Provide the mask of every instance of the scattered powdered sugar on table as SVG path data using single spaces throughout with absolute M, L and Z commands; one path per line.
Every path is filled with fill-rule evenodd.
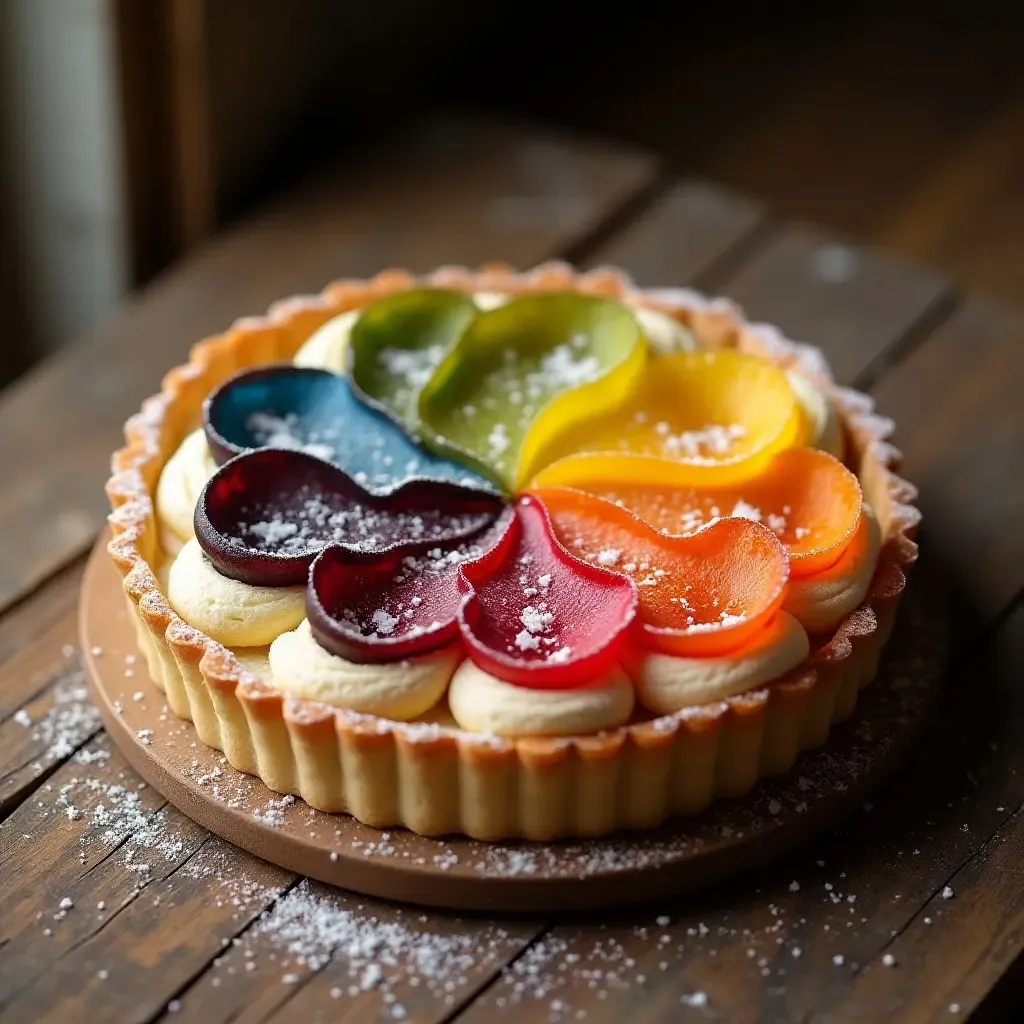
M 338 1000 L 376 990 L 383 1004 L 382 1019 L 403 1020 L 409 1013 L 395 991 L 400 987 L 420 988 L 449 1005 L 454 1004 L 457 992 L 470 986 L 472 977 L 489 963 L 500 963 L 518 951 L 518 940 L 496 924 L 464 931 L 454 919 L 441 932 L 431 926 L 429 917 L 416 910 L 381 908 L 380 915 L 357 898 L 306 879 L 261 915 L 249 933 L 239 940 L 246 971 L 271 970 L 279 972 L 282 984 L 295 985 L 308 973 L 329 968 L 334 985 L 329 994 Z
M 32 729 L 32 738 L 46 747 L 42 760 L 33 765 L 34 770 L 40 770 L 45 765 L 67 758 L 101 727 L 99 712 L 90 701 L 82 670 L 76 670 L 53 688 L 51 707 L 35 722 L 27 711 L 22 709 L 13 717 L 17 723 L 27 729 Z

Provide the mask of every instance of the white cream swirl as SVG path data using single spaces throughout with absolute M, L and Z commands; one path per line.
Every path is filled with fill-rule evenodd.
M 806 632 L 794 617 L 783 611 L 778 613 L 757 639 L 742 649 L 723 656 L 696 658 L 675 656 L 656 652 L 634 650 L 624 661 L 624 667 L 636 686 L 638 700 L 646 709 L 659 714 L 671 714 L 689 706 L 705 704 L 755 689 L 781 677 L 798 665 L 808 656 L 810 648 Z
M 654 352 L 659 355 L 667 355 L 678 352 L 697 350 L 699 346 L 691 332 L 676 320 L 666 314 L 652 308 L 641 306 L 633 306 L 632 312 Z
M 845 444 L 842 428 L 837 412 L 825 392 L 798 372 L 790 370 L 785 372 L 795 397 L 811 429 L 810 435 L 807 442 L 808 446 L 824 451 L 842 460 L 844 454 Z
M 165 551 L 171 555 L 177 554 L 183 544 L 194 535 L 193 521 L 195 506 L 202 489 L 217 468 L 211 455 L 203 429 L 199 428 L 188 435 L 167 462 L 159 478 L 156 495 L 156 508 L 160 531 L 160 540 Z
M 329 370 L 339 374 L 345 372 L 348 343 L 352 328 L 363 310 L 355 309 L 338 315 L 325 323 L 306 340 L 295 355 L 293 362 L 296 366 Z
M 207 558 L 196 540 L 192 539 L 185 544 L 171 565 L 168 575 L 167 596 L 173 610 L 186 622 L 227 647 L 256 647 L 269 644 L 282 633 L 295 628 L 305 618 L 305 587 L 267 587 L 250 585 L 221 575 Z
M 294 697 L 317 701 L 357 712 L 377 715 L 398 721 L 408 721 L 426 712 L 440 700 L 462 656 L 461 648 L 457 645 L 425 655 L 391 663 L 365 664 L 354 663 L 329 652 L 318 644 L 312 634 L 308 621 L 303 621 L 295 630 L 284 633 L 271 644 L 269 653 L 270 669 L 274 685 Z
M 881 544 L 881 532 L 876 516 L 865 502 L 857 532 L 838 562 L 822 572 L 807 577 L 791 577 L 783 607 L 800 621 L 810 634 L 825 633 L 837 626 L 842 619 L 861 604 L 867 595 L 876 567 Z
M 624 672 L 618 665 L 601 681 L 593 685 L 568 690 L 542 690 L 513 685 L 492 676 L 467 659 L 460 665 L 451 681 L 448 698 L 451 711 L 459 726 L 468 731 L 506 736 L 564 736 L 589 734 L 623 725 L 630 717 L 634 704 L 634 688 Z
M 493 292 L 478 292 L 473 294 L 473 301 L 480 310 L 486 312 L 502 307 L 512 301 L 513 296 L 505 293 Z

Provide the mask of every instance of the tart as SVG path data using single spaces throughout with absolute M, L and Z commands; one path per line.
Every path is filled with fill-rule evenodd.
M 112 457 L 110 554 L 120 573 L 140 649 L 169 707 L 235 767 L 326 812 L 348 812 L 366 824 L 485 839 L 590 836 L 655 825 L 749 791 L 760 778 L 789 772 L 802 750 L 821 745 L 873 677 L 915 554 L 915 489 L 895 474 L 900 454 L 887 442 L 893 425 L 874 413 L 870 398 L 834 384 L 820 352 L 746 320 L 732 304 L 684 290 L 641 290 L 615 269 L 581 273 L 554 262 L 522 274 L 497 264 L 476 271 L 447 267 L 423 277 L 389 270 L 368 281 L 337 281 L 318 296 L 291 298 L 199 344 L 125 426 L 126 445 Z

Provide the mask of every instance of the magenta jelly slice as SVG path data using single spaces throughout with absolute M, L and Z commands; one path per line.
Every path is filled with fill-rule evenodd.
M 462 565 L 460 573 L 466 597 L 460 617 L 463 636 L 470 658 L 485 671 L 508 682 L 527 687 L 543 689 L 574 688 L 600 682 L 616 664 L 636 609 L 637 593 L 632 580 L 571 556 L 556 540 L 545 507 L 532 495 L 517 500 L 514 515 L 499 542 L 480 558 Z

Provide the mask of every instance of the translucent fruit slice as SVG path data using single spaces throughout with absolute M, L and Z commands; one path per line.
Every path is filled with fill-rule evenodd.
M 775 452 L 800 443 L 806 425 L 785 373 L 759 357 L 728 350 L 677 353 L 650 360 L 632 392 L 612 409 L 595 409 L 569 423 L 543 446 L 542 467 L 530 486 L 571 486 L 576 476 L 637 481 L 650 476 L 649 460 L 659 460 L 663 482 L 679 486 L 730 482 L 754 475 Z
M 496 525 L 473 537 L 456 543 L 403 545 L 383 552 L 363 552 L 335 546 L 322 552 L 311 565 L 307 595 L 307 615 L 314 638 L 325 649 L 348 660 L 363 663 L 387 662 L 424 654 L 458 640 L 458 611 L 463 598 L 457 570 L 464 561 L 482 556 L 503 534 L 511 514 L 509 510 Z
M 414 443 L 400 426 L 379 411 L 365 404 L 353 391 L 347 379 L 322 369 L 277 365 L 242 371 L 213 391 L 204 404 L 204 426 L 211 452 L 218 464 L 246 451 L 267 447 L 299 450 L 336 464 L 364 486 L 385 492 L 406 480 L 417 477 L 457 481 L 476 486 L 492 486 L 467 467 L 438 456 Z
M 255 585 L 282 586 L 303 584 L 312 560 L 323 549 L 334 544 L 361 551 L 379 551 L 395 545 L 456 542 L 474 536 L 494 523 L 504 506 L 498 497 L 487 491 L 464 487 L 448 481 L 411 480 L 385 495 L 370 493 L 339 468 L 304 452 L 268 448 L 242 454 L 221 467 L 209 480 L 197 503 L 194 522 L 197 540 L 219 573 Z
M 605 299 L 566 292 L 524 296 L 476 317 L 448 353 L 420 394 L 419 413 L 422 436 L 434 450 L 465 458 L 507 490 L 514 490 L 533 473 L 538 457 L 553 436 L 582 415 L 606 409 L 623 400 L 645 365 L 646 346 L 636 320 L 624 305 Z
M 395 419 L 415 436 L 419 430 L 418 400 L 420 391 L 430 378 L 449 348 L 479 312 L 471 297 L 458 292 L 439 289 L 412 289 L 383 298 L 366 307 L 353 327 L 348 348 L 348 368 L 352 383 L 365 399 Z
M 669 477 L 669 466 L 651 461 L 647 481 L 613 482 L 601 477 L 572 477 L 571 486 L 624 506 L 661 532 L 678 535 L 690 534 L 718 516 L 736 516 L 751 519 L 767 526 L 787 547 L 793 577 L 812 575 L 836 563 L 855 535 L 862 507 L 862 492 L 856 476 L 834 457 L 816 449 L 790 449 L 776 454 L 760 474 L 739 484 L 702 487 L 670 487 L 664 483 Z
M 578 557 L 631 578 L 639 590 L 636 638 L 641 646 L 680 656 L 695 657 L 718 655 L 743 646 L 762 629 L 782 603 L 789 572 L 786 552 L 779 540 L 765 527 L 745 519 L 725 518 L 688 537 L 666 537 L 625 509 L 603 499 L 570 489 L 551 488 L 534 492 L 548 512 L 557 539 Z
M 636 589 L 630 581 L 598 566 L 578 561 L 555 540 L 545 509 L 536 498 L 527 495 L 515 503 L 515 515 L 499 542 L 477 561 L 464 563 L 459 573 L 466 598 L 460 614 L 460 626 L 470 659 L 485 671 L 512 684 L 541 689 L 568 689 L 599 682 L 615 666 L 636 608 Z

